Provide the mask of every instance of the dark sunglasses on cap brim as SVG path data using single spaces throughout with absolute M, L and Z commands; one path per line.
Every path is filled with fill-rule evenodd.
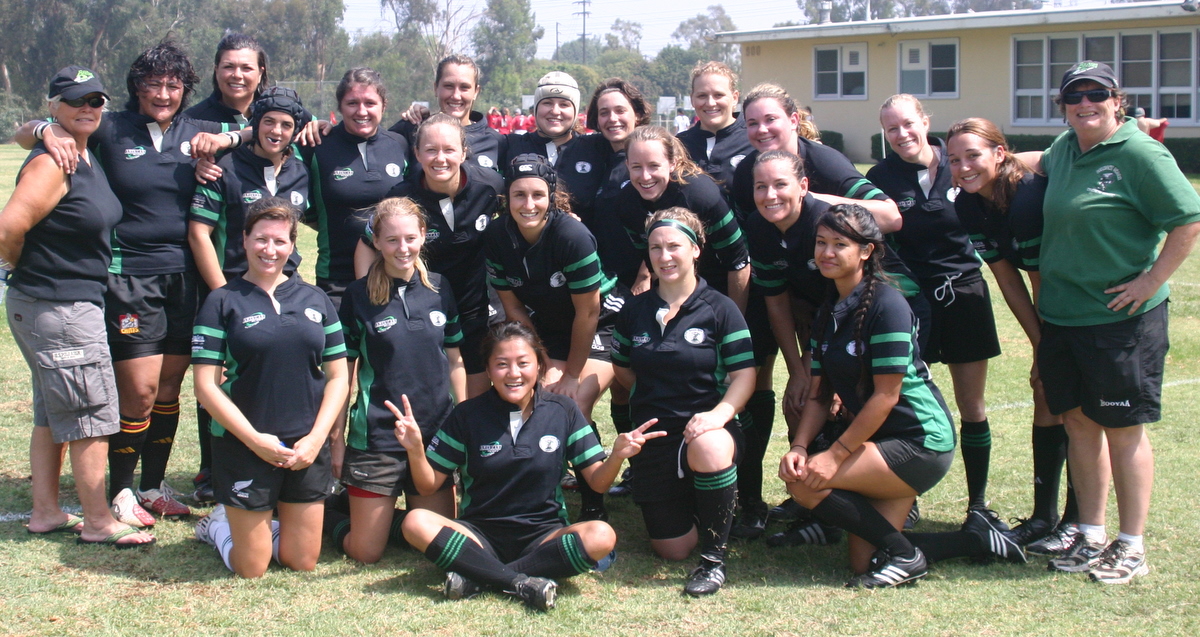
M 1066 92 L 1061 94 L 1062 103 L 1069 105 L 1076 105 L 1081 103 L 1085 97 L 1090 103 L 1098 103 L 1103 102 L 1113 97 L 1113 91 L 1109 89 L 1093 89 L 1095 90 Z
M 102 108 L 106 102 L 105 98 L 101 96 L 85 96 L 85 97 L 74 99 L 62 99 L 61 102 L 73 108 L 82 108 L 85 104 L 93 108 Z

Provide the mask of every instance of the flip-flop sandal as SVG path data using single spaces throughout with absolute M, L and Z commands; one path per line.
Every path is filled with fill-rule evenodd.
M 102 540 L 86 540 L 81 537 L 77 539 L 77 544 L 86 545 L 107 545 L 117 549 L 127 549 L 151 546 L 156 543 L 156 538 L 152 538 L 149 542 L 133 543 L 121 543 L 118 541 L 130 535 L 142 532 L 142 530 L 131 527 L 128 527 L 109 536 Z
M 27 527 L 27 533 L 37 535 L 46 535 L 66 532 L 77 533 L 81 533 L 84 522 L 83 518 L 73 515 L 68 514 L 68 519 L 51 529 L 44 531 L 35 531 Z

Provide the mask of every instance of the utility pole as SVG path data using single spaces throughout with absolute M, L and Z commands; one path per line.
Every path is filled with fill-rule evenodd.
M 555 27 L 555 42 L 556 40 L 555 52 L 553 58 L 556 62 L 559 57 L 559 31 L 560 23 L 556 22 Z
M 587 17 L 591 12 L 587 9 L 592 0 L 576 0 L 571 4 L 577 4 L 582 6 L 582 10 L 573 14 L 582 16 L 583 33 L 581 33 L 582 55 L 582 62 L 586 67 L 587 61 L 587 37 L 588 35 L 586 25 Z

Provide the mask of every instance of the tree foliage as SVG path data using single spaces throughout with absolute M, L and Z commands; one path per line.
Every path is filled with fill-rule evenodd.
M 488 0 L 485 10 L 474 30 L 472 36 L 476 58 L 483 75 L 483 92 L 480 99 L 482 103 L 518 104 L 523 86 L 532 68 L 538 41 L 544 34 L 544 29 L 537 25 L 529 0 Z
M 672 33 L 672 40 L 684 48 L 708 59 L 724 62 L 736 70 L 740 67 L 739 46 L 732 44 L 722 44 L 714 41 L 713 36 L 719 32 L 736 30 L 736 26 L 720 4 L 707 6 L 707 14 L 699 14 L 680 23 L 679 27 Z

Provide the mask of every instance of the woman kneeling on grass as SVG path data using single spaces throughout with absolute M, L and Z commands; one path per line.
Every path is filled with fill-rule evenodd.
M 945 475 L 953 458 L 955 439 L 948 408 L 919 356 L 912 312 L 903 296 L 880 278 L 884 239 L 869 211 L 855 204 L 832 206 L 817 223 L 815 259 L 821 273 L 836 285 L 819 312 L 812 329 L 812 386 L 791 448 L 781 461 L 780 475 L 793 498 L 823 522 L 851 532 L 850 557 L 855 576 L 846 586 L 871 588 L 895 586 L 925 576 L 929 561 L 958 557 L 993 555 L 1024 563 L 1024 554 L 980 511 L 971 512 L 962 532 L 903 535 L 900 530 L 916 496 L 935 486 Z M 854 419 L 825 452 L 808 454 L 825 421 L 835 393 Z
M 197 318 L 193 339 L 194 386 L 197 398 L 213 417 L 213 487 L 218 506 L 195 526 L 196 537 L 218 549 L 227 567 L 247 578 L 263 576 L 272 558 L 294 570 L 313 570 L 320 552 L 325 499 L 333 489 L 328 437 L 335 418 L 348 396 L 348 376 L 342 331 L 334 306 L 323 291 L 283 272 L 296 240 L 299 213 L 288 201 L 273 197 L 260 200 L 247 213 L 244 240 L 248 271 L 210 294 Z M 272 521 L 272 510 L 278 510 L 279 522 Z
M 549 365 L 546 351 L 532 330 L 519 322 L 505 322 L 491 329 L 482 345 L 492 389 L 457 406 L 426 448 L 407 395 L 402 396 L 404 412 L 387 403 L 396 416 L 396 436 L 407 451 L 411 478 L 422 494 L 433 494 L 456 469 L 464 475 L 463 511 L 455 521 L 430 510 L 410 510 L 402 526 L 406 540 L 447 572 L 443 593 L 451 600 L 471 597 L 485 587 L 515 595 L 530 606 L 544 611 L 554 607 L 557 585 L 554 579 L 607 568 L 616 542 L 615 532 L 606 522 L 595 520 L 568 525 L 559 483 L 570 463 L 597 492 L 605 492 L 619 472 L 624 459 L 639 453 L 645 441 L 665 434 L 644 432 L 655 420 L 616 438 L 612 455 L 606 459 L 592 428 L 571 398 L 544 390 L 540 382 Z

